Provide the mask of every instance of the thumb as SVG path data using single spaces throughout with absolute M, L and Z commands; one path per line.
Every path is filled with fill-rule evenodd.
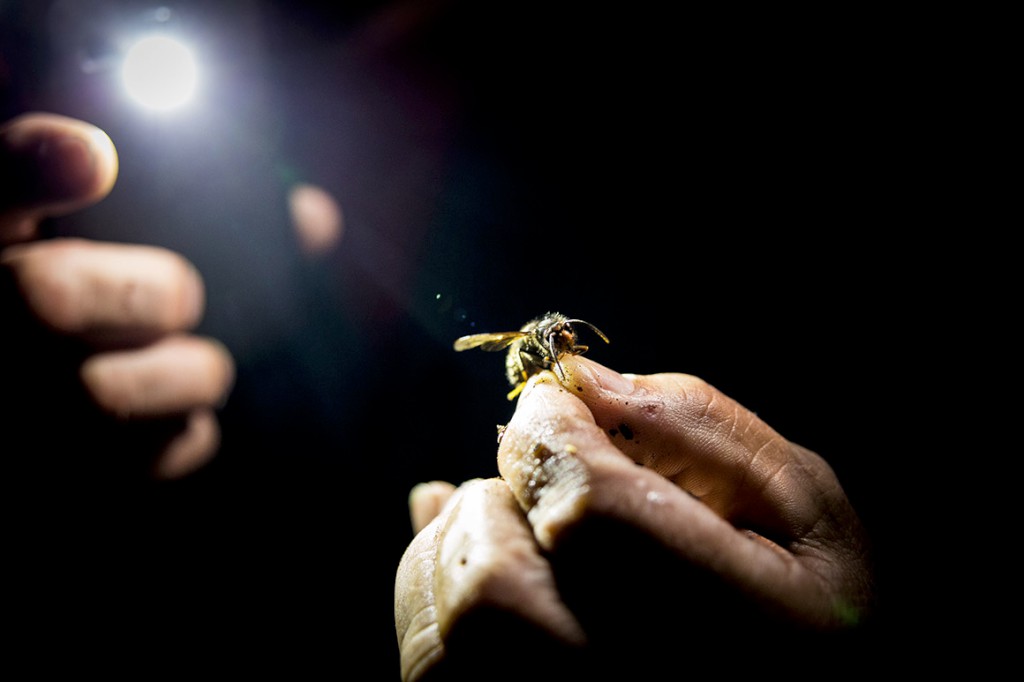
M 735 524 L 770 531 L 777 537 L 788 539 L 806 537 L 820 521 L 821 508 L 846 509 L 845 497 L 829 466 L 819 456 L 786 440 L 751 411 L 697 377 L 685 374 L 623 375 L 585 358 L 569 356 L 562 359 L 566 387 L 589 408 L 597 425 L 609 435 L 616 447 L 634 461 L 666 478 Z
M 65 214 L 97 202 L 109 193 L 117 177 L 118 159 L 113 143 L 103 130 L 85 122 L 49 113 L 29 113 L 17 117 L 0 126 L 0 243 L 10 243 L 34 238 L 39 220 L 45 218 Z

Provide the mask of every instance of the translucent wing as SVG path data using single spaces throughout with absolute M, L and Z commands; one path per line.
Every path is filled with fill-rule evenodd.
M 454 343 L 454 350 L 459 351 L 475 348 L 479 348 L 486 351 L 498 351 L 506 348 L 518 339 L 529 335 L 530 332 L 514 331 L 512 332 L 482 333 L 464 336 L 457 339 Z

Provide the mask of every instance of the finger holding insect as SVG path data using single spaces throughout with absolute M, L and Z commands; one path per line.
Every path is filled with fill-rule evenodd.
M 544 372 L 533 377 L 520 397 L 515 412 L 504 430 L 498 452 L 499 471 L 510 486 L 527 515 L 541 546 L 550 550 L 557 546 L 563 534 L 595 513 L 631 514 L 627 509 L 616 510 L 617 505 L 627 501 L 622 489 L 656 490 L 670 497 L 688 497 L 669 481 L 652 471 L 639 468 L 613 444 L 605 431 L 597 425 L 587 406 L 562 386 L 552 372 Z M 718 523 L 713 514 L 706 514 L 711 523 Z
M 609 412 L 596 415 L 574 389 L 566 389 L 550 371 L 529 379 L 498 448 L 499 469 L 526 515 L 540 546 L 555 556 L 564 548 L 580 548 L 600 541 L 611 530 L 650 540 L 671 553 L 685 569 L 756 595 L 788 621 L 827 626 L 841 625 L 836 603 L 855 603 L 859 595 L 860 558 L 838 549 L 849 545 L 847 535 L 855 525 L 856 517 L 835 518 L 846 522 L 815 527 L 814 521 L 843 507 L 836 498 L 827 503 L 808 497 L 808 489 L 794 486 L 791 500 L 776 500 L 777 491 L 749 489 L 734 476 L 738 464 L 723 465 L 716 474 L 724 479 L 719 509 L 706 504 L 669 478 L 647 467 L 639 467 L 617 446 L 620 442 L 601 421 Z M 762 536 L 763 522 L 746 525 L 734 514 L 722 514 L 722 508 L 745 509 L 736 501 L 737 494 L 759 500 L 760 521 L 780 521 L 784 527 Z M 665 433 L 651 439 L 676 457 L 683 457 L 680 448 L 709 446 Z M 566 357 L 566 371 L 581 380 L 580 357 Z M 636 376 L 632 395 L 658 388 L 660 379 L 649 386 Z M 680 428 L 689 433 L 684 417 L 669 415 L 670 431 Z M 742 450 L 726 442 L 718 455 L 729 459 Z M 676 375 L 672 377 L 683 385 L 695 378 Z M 813 489 L 819 495 L 829 495 L 827 486 Z M 701 479 L 716 490 L 710 474 Z M 782 471 L 782 479 L 794 478 Z M 759 482 L 771 488 L 771 480 Z M 641 400 L 641 413 L 648 402 Z M 664 585 L 670 591 L 680 586 Z
M 805 563 L 775 543 L 760 537 L 753 543 L 751 532 L 737 526 L 664 476 L 627 458 L 583 401 L 559 383 L 553 372 L 543 372 L 530 379 L 498 448 L 499 471 L 524 510 L 539 545 L 556 557 L 565 548 L 580 549 L 582 539 L 589 545 L 604 534 L 589 529 L 609 527 L 652 540 L 701 576 L 719 575 L 740 590 L 752 592 L 796 621 L 831 625 L 834 584 L 829 565 L 819 573 L 816 563 Z M 669 591 L 676 587 L 667 584 L 660 587 Z
M 847 532 L 843 529 L 860 527 L 830 466 L 815 453 L 787 440 L 749 410 L 698 377 L 685 374 L 624 375 L 585 358 L 572 356 L 562 359 L 566 375 L 563 385 L 586 405 L 595 422 L 617 448 L 635 462 L 669 480 L 736 525 L 756 529 L 786 542 L 819 533 L 839 537 Z

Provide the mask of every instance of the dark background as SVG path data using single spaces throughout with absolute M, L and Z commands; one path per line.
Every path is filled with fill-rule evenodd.
M 926 510 L 908 498 L 920 458 L 935 450 L 906 435 L 918 384 L 922 330 L 932 327 L 937 282 L 915 268 L 929 251 L 928 228 L 918 220 L 940 152 L 927 142 L 933 126 L 923 99 L 931 67 L 908 39 L 907 18 L 838 12 L 656 10 L 613 3 L 602 8 L 460 2 L 281 3 L 239 1 L 170 3 L 174 23 L 198 37 L 214 69 L 201 120 L 150 120 L 119 99 L 109 72 L 81 70 L 112 50 L 104 26 L 146 24 L 153 5 L 128 2 L 0 3 L 0 82 L 4 117 L 39 108 L 82 118 L 105 128 L 119 149 L 122 172 L 111 197 L 77 217 L 52 224 L 53 233 L 168 245 L 194 260 L 208 283 L 208 311 L 201 330 L 224 340 L 238 361 L 238 384 L 222 414 L 224 450 L 209 468 L 182 482 L 128 486 L 83 482 L 67 529 L 47 527 L 72 548 L 49 565 L 56 587 L 44 601 L 69 616 L 25 629 L 45 639 L 92 632 L 98 613 L 114 617 L 107 643 L 89 652 L 231 651 L 237 664 L 284 662 L 342 668 L 352 661 L 370 661 L 372 679 L 397 679 L 397 649 L 391 611 L 394 570 L 411 535 L 405 496 L 419 481 L 495 475 L 495 426 L 510 416 L 501 354 L 453 352 L 452 340 L 468 332 L 509 330 L 550 309 L 591 321 L 611 338 L 610 346 L 589 338 L 592 358 L 624 372 L 680 371 L 699 375 L 755 411 L 782 434 L 818 452 L 833 466 L 875 539 L 882 606 L 878 640 L 925 626 L 915 533 Z M 329 190 L 343 206 L 346 233 L 337 252 L 312 260 L 301 255 L 286 223 L 284 192 L 295 181 L 311 181 Z M 105 512 L 89 512 L 99 496 Z

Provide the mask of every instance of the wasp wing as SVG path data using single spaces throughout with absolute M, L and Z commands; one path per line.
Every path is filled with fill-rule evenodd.
M 475 348 L 479 348 L 486 351 L 498 351 L 506 348 L 518 339 L 529 335 L 529 332 L 515 331 L 513 332 L 483 333 L 464 336 L 457 339 L 454 343 L 454 350 L 459 351 Z

